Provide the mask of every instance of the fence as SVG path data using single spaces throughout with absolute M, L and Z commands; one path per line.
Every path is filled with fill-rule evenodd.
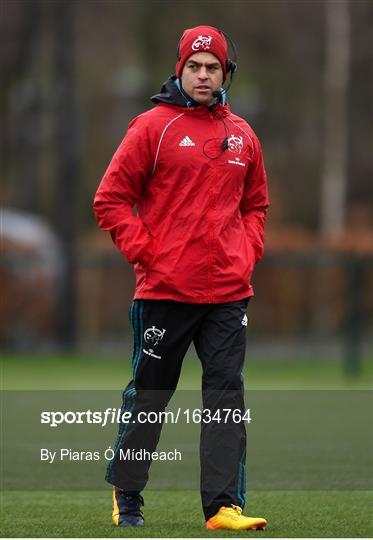
M 373 311 L 371 300 L 373 296 L 373 266 L 371 257 L 327 252 L 291 253 L 268 253 L 253 275 L 255 296 L 250 305 L 250 338 L 264 356 L 270 354 L 278 356 L 300 354 L 300 349 L 314 355 L 325 356 L 344 356 L 345 367 L 351 374 L 356 372 L 370 342 Z M 59 289 L 64 275 L 48 272 L 39 258 L 28 254 L 7 254 L 1 260 L 0 273 L 4 292 L 0 312 L 0 338 L 2 346 L 14 349 L 39 349 L 47 345 L 64 345 L 63 325 L 57 324 L 61 311 Z M 114 347 L 131 341 L 128 313 L 135 283 L 133 268 L 113 249 L 108 252 L 94 250 L 84 253 L 77 259 L 75 279 L 76 294 L 69 297 L 74 299 L 74 330 L 75 342 L 67 345 L 78 347 Z M 291 344 L 292 353 L 286 352 L 286 344 Z

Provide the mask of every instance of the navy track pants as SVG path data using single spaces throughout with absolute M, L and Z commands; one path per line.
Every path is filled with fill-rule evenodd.
M 122 412 L 131 411 L 134 419 L 140 411 L 163 411 L 175 391 L 179 378 L 183 360 L 192 341 L 202 364 L 202 393 L 203 407 L 213 412 L 219 409 L 238 409 L 244 413 L 244 390 L 242 372 L 245 356 L 247 317 L 246 312 L 249 298 L 238 301 L 216 304 L 189 304 L 166 300 L 134 300 L 131 305 L 130 316 L 134 332 L 133 377 L 123 393 Z M 244 507 L 246 498 L 245 473 L 246 449 L 246 432 L 244 422 L 201 423 L 200 455 L 202 504 L 206 520 L 216 513 L 220 507 L 233 504 Z M 106 481 L 127 491 L 142 491 L 147 483 L 151 459 L 128 461 L 120 459 L 120 451 L 147 449 L 150 453 L 156 450 L 162 427 L 159 423 L 135 423 L 121 423 L 114 451 L 114 456 L 107 468 Z

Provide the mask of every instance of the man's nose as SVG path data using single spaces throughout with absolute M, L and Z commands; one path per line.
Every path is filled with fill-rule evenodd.
M 204 79 L 208 78 L 208 73 L 206 67 L 202 66 L 200 69 L 200 70 L 198 75 L 200 79 Z

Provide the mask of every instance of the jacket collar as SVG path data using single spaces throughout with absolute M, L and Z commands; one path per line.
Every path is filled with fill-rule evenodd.
M 155 95 L 150 98 L 153 103 L 169 105 L 176 107 L 181 108 L 186 112 L 194 114 L 205 115 L 213 114 L 219 116 L 226 116 L 230 111 L 229 106 L 225 99 L 225 95 L 222 96 L 219 103 L 211 107 L 207 107 L 198 103 L 191 98 L 183 91 L 179 79 L 175 76 L 168 78 L 162 86 L 160 93 Z

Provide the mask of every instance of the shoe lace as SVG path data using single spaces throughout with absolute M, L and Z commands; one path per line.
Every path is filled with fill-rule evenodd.
M 144 506 L 144 501 L 143 497 L 139 494 L 137 495 L 124 495 L 124 497 L 125 501 L 131 505 L 134 505 L 139 504 L 142 506 Z
M 231 508 L 226 508 L 232 513 L 234 513 L 240 516 L 242 513 L 242 508 L 236 505 L 232 504 L 231 503 Z

